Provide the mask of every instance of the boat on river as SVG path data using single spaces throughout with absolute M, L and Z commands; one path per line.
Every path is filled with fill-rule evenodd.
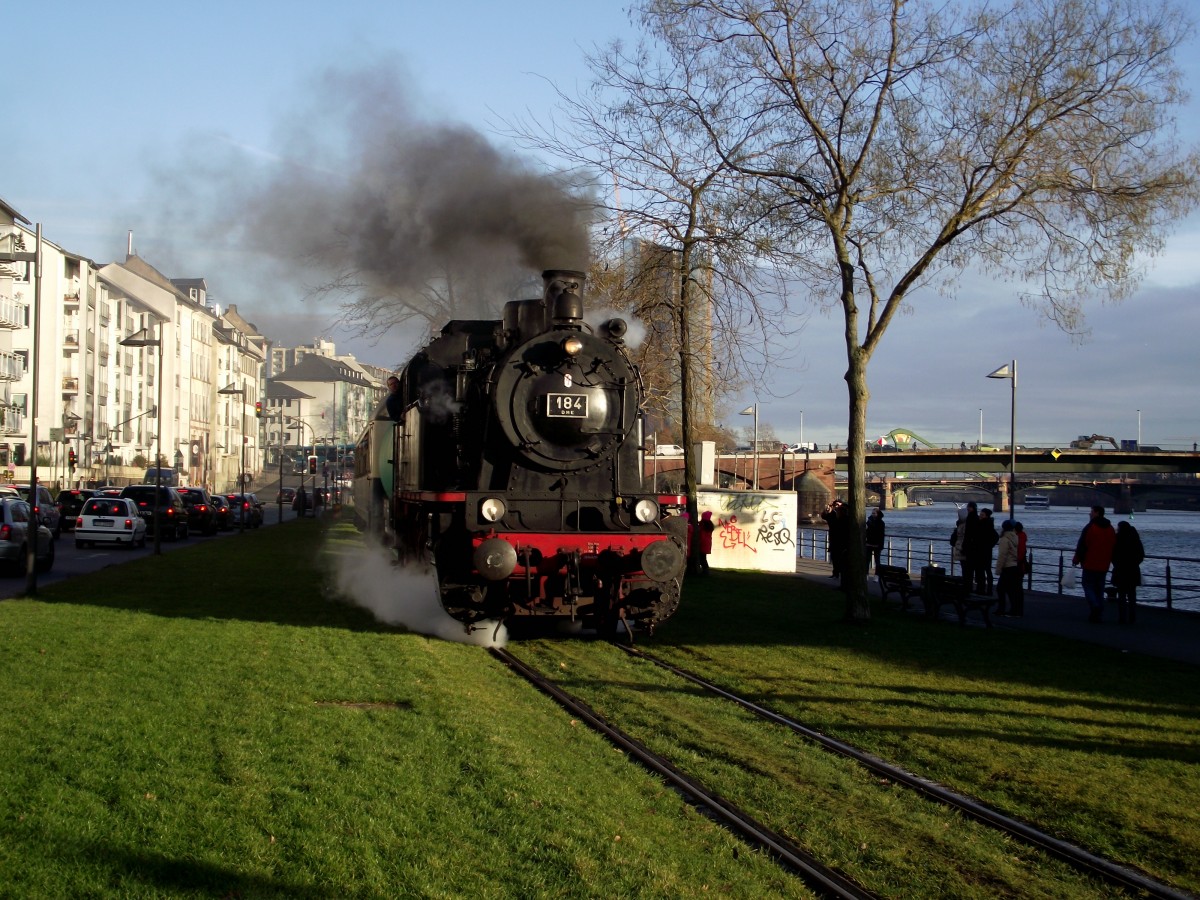
M 1023 505 L 1025 509 L 1048 509 L 1050 505 L 1050 499 L 1047 494 L 1037 493 L 1026 493 L 1023 500 Z

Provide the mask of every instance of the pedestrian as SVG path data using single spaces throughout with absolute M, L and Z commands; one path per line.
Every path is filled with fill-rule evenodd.
M 1111 584 L 1117 590 L 1118 620 L 1121 624 L 1135 624 L 1136 608 L 1136 588 L 1141 582 L 1140 566 L 1145 557 L 1144 548 L 1136 528 L 1126 520 L 1118 523 L 1112 557 L 1112 567 Z
M 1083 569 L 1081 578 L 1084 594 L 1089 606 L 1089 622 L 1098 623 L 1102 621 L 1105 581 L 1111 561 L 1117 534 L 1104 514 L 1104 506 L 1093 506 L 1089 512 L 1090 520 L 1081 533 L 1072 561 L 1072 566 L 1079 566 Z
M 843 502 L 835 499 L 826 508 L 822 515 L 828 526 L 828 543 L 832 569 L 832 577 L 841 579 L 846 576 L 846 559 L 849 522 L 848 511 Z
M 981 557 L 979 542 L 982 538 L 979 526 L 979 517 L 977 505 L 973 500 L 966 504 L 966 515 L 961 527 L 962 535 L 958 551 L 962 561 L 962 578 L 967 590 L 972 590 L 975 585 L 983 583 L 984 576 L 976 571 Z
M 304 487 L 301 486 L 294 497 L 292 505 L 293 510 L 296 511 L 299 517 L 305 517 L 308 504 L 307 494 Z
M 706 576 L 710 573 L 708 557 L 712 550 L 712 543 L 715 526 L 712 521 L 712 511 L 706 511 L 702 513 L 699 529 L 700 570 L 702 575 Z
M 1016 586 L 1016 606 L 1020 611 L 1014 615 L 1023 615 L 1023 609 L 1026 575 L 1028 570 L 1027 541 L 1027 535 L 1021 522 L 1015 520 L 1013 528 L 1018 538 L 1018 565 L 1019 573 Z
M 958 563 L 960 568 L 960 575 L 965 572 L 965 524 L 967 513 L 966 508 L 959 508 L 958 517 L 955 528 L 952 532 L 950 542 L 952 547 L 951 556 L 951 574 L 953 574 L 954 563 Z
M 881 508 L 876 508 L 867 520 L 865 528 L 865 541 L 868 554 L 868 572 L 872 561 L 877 575 L 880 564 L 881 554 L 885 541 L 885 526 L 883 513 Z
M 1012 519 L 1002 522 L 1000 537 L 998 538 L 995 571 L 996 577 L 997 615 L 1021 616 L 1023 612 L 1023 598 L 1018 599 L 1020 588 L 1019 542 Z
M 390 375 L 387 379 L 387 384 L 388 394 L 385 400 L 385 405 L 388 416 L 391 420 L 399 422 L 403 416 L 403 404 L 400 389 L 400 379 L 395 375 Z
M 974 567 L 975 573 L 975 592 L 982 595 L 992 596 L 993 592 L 992 552 L 999 539 L 992 517 L 992 511 L 989 507 L 979 511 L 975 549 L 977 556 Z

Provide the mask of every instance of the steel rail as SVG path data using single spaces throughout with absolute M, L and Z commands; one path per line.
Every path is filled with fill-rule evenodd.
M 1052 836 L 1026 823 L 1006 815 L 984 804 L 902 769 L 852 745 L 831 737 L 733 693 L 695 674 L 638 649 L 614 644 L 630 655 L 656 665 L 767 720 L 783 726 L 821 745 L 824 749 L 855 760 L 872 772 L 901 784 L 936 802 L 954 808 L 973 819 L 1034 846 L 1082 870 L 1087 871 L 1115 885 L 1164 900 L 1192 900 L 1193 895 L 1180 891 L 1141 873 Z
M 811 887 L 823 896 L 842 898 L 872 898 L 877 896 L 819 861 L 814 857 L 755 820 L 742 810 L 674 767 L 671 763 L 607 721 L 584 703 L 563 690 L 506 650 L 491 648 L 492 655 L 619 747 L 649 770 L 663 778 L 704 814 L 724 824 L 751 844 L 763 847 L 783 866 L 797 874 Z

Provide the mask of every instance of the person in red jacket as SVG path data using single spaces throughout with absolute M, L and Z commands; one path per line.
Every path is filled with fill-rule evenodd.
M 1081 580 L 1084 594 L 1090 606 L 1089 622 L 1098 623 L 1102 620 L 1105 580 L 1109 569 L 1116 540 L 1116 533 L 1111 524 L 1105 517 L 1103 506 L 1092 506 L 1090 513 L 1090 520 L 1081 533 L 1072 562 L 1083 569 Z

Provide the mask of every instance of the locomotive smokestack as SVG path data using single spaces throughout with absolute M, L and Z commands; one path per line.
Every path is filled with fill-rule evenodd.
M 570 270 L 545 270 L 542 275 L 544 283 L 544 294 L 547 310 L 551 310 L 554 321 L 559 324 L 577 324 L 583 319 L 583 307 L 582 292 L 586 275 L 582 272 Z

